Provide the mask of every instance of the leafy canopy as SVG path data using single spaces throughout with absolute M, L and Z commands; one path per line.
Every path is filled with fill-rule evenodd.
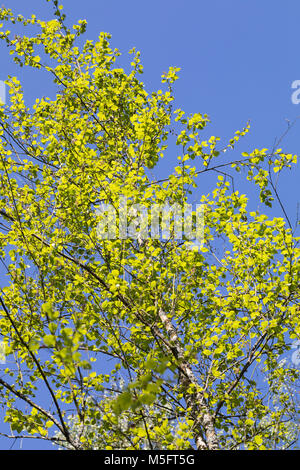
M 249 131 L 249 124 L 222 147 L 216 136 L 201 140 L 210 118 L 198 113 L 188 116 L 181 109 L 173 110 L 173 84 L 180 69 L 172 68 L 162 76 L 162 90 L 148 94 L 140 77 L 143 71 L 139 54 L 133 48 L 130 72 L 118 67 L 119 50 L 109 47 L 110 34 L 101 33 L 97 41 L 86 40 L 80 47 L 87 21 L 81 20 L 69 30 L 61 4 L 53 0 L 55 20 L 43 21 L 35 17 L 25 18 L 3 7 L 0 16 L 5 23 L 19 23 L 31 31 L 33 36 L 17 35 L 3 28 L 0 35 L 18 65 L 35 68 L 33 78 L 48 74 L 56 86 L 56 98 L 41 97 L 29 108 L 25 103 L 21 83 L 17 77 L 8 77 L 10 104 L 0 106 L 0 210 L 1 218 L 0 251 L 7 275 L 1 291 L 0 334 L 6 348 L 7 364 L 1 367 L 0 398 L 13 436 L 29 436 L 48 439 L 68 449 L 113 448 L 211 449 L 228 448 L 260 449 L 291 446 L 297 437 L 297 404 L 295 398 L 298 370 L 289 362 L 279 362 L 299 334 L 299 241 L 282 216 L 270 219 L 261 212 L 247 210 L 248 197 L 233 189 L 227 171 L 233 168 L 254 183 L 262 203 L 270 207 L 278 195 L 272 177 L 297 161 L 296 157 L 281 150 L 256 149 L 236 160 L 227 157 L 243 135 Z M 101 239 L 97 231 L 99 220 L 97 209 L 101 203 L 110 203 L 116 210 L 118 222 L 121 216 L 120 197 L 126 197 L 129 206 L 138 203 L 149 209 L 155 204 L 186 204 L 206 173 L 216 174 L 215 188 L 198 202 L 205 204 L 204 244 L 198 249 L 190 249 L 187 239 L 129 238 Z M 150 171 L 166 153 L 168 145 L 173 139 L 178 147 L 178 164 L 164 180 L 155 179 Z

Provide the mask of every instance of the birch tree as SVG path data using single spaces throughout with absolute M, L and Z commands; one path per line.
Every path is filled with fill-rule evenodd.
M 195 449 L 199 450 L 289 448 L 296 444 L 299 425 L 297 421 L 298 368 L 291 361 L 279 362 L 290 354 L 293 342 L 299 338 L 299 241 L 279 197 L 273 178 L 296 163 L 297 157 L 277 148 L 242 152 L 240 139 L 250 131 L 248 123 L 227 142 L 208 134 L 209 117 L 199 112 L 188 116 L 182 109 L 174 109 L 174 85 L 180 69 L 172 67 L 162 75 L 162 90 L 148 92 L 140 77 L 143 71 L 138 51 L 130 50 L 131 69 L 127 72 L 118 65 L 119 50 L 110 48 L 110 35 L 102 32 L 96 40 L 83 40 L 87 22 L 83 20 L 69 28 L 62 6 L 53 0 L 54 19 L 45 22 L 34 16 L 26 18 L 2 7 L 0 13 L 3 24 L 0 36 L 18 66 L 32 68 L 33 80 L 52 80 L 56 88 L 55 98 L 40 96 L 32 107 L 26 104 L 20 78 L 8 76 L 9 104 L 0 106 L 0 244 L 2 268 L 6 275 L 1 287 L 0 333 L 7 361 L 0 367 L 0 398 L 4 415 L 11 431 L 1 434 L 14 438 L 44 439 L 69 449 Z M 192 241 L 185 231 L 176 238 L 176 217 L 171 218 L 168 236 L 164 237 L 164 226 L 154 237 L 150 229 L 152 207 L 180 207 L 181 216 L 208 174 L 215 176 L 210 192 L 198 198 L 204 220 L 203 239 Z M 169 158 L 168 147 L 175 141 L 179 160 L 164 178 L 154 172 L 162 157 Z M 233 180 L 242 184 L 243 178 L 252 181 L 261 209 L 251 210 L 251 200 L 233 186 Z M 112 208 L 111 231 L 105 235 L 99 228 L 104 216 L 103 206 Z M 24 27 L 24 35 L 14 35 L 14 24 Z M 123 230 L 125 209 L 131 231 Z M 197 211 L 193 206 L 190 220 L 195 227 Z

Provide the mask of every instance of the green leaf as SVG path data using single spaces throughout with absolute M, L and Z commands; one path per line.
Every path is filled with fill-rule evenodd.
M 56 341 L 56 339 L 54 335 L 45 335 L 43 338 L 44 344 L 48 347 L 55 347 Z

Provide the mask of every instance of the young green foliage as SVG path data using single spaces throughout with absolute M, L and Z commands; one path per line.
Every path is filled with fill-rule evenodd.
M 185 204 L 201 176 L 208 172 L 219 174 L 220 167 L 246 168 L 248 178 L 258 185 L 261 201 L 269 207 L 277 196 L 271 175 L 296 162 L 296 157 L 277 149 L 271 154 L 265 149 L 242 155 L 241 160 L 226 160 L 223 151 L 233 149 L 241 137 L 249 131 L 249 124 L 222 149 L 216 136 L 202 141 L 201 133 L 209 122 L 208 116 L 197 113 L 187 118 L 182 110 L 172 111 L 173 85 L 179 69 L 172 68 L 162 76 L 163 90 L 149 94 L 140 78 L 142 70 L 139 54 L 132 50 L 131 71 L 127 73 L 116 64 L 120 51 L 110 49 L 109 34 L 101 33 L 97 41 L 87 40 L 80 49 L 76 41 L 86 30 L 86 21 L 80 21 L 70 29 L 66 26 L 62 7 L 54 0 L 55 19 L 47 22 L 33 17 L 26 19 L 3 7 L 0 11 L 1 21 L 24 24 L 37 32 L 32 36 L 15 36 L 8 30 L 2 30 L 0 37 L 8 45 L 17 65 L 34 67 L 36 73 L 48 72 L 56 87 L 56 98 L 41 97 L 30 109 L 25 103 L 21 84 L 17 77 L 8 77 L 10 104 L 0 108 L 0 209 L 1 219 L 0 248 L 8 279 L 1 291 L 0 334 L 6 346 L 7 362 L 0 376 L 0 398 L 5 410 L 5 420 L 17 434 L 48 439 L 68 449 L 154 449 L 260 449 L 289 446 L 295 439 L 294 417 L 296 412 L 293 390 L 297 383 L 298 371 L 290 364 L 283 365 L 278 359 L 290 348 L 291 340 L 299 338 L 299 241 L 281 217 L 270 219 L 262 213 L 248 211 L 246 196 L 232 189 L 224 174 L 218 178 L 212 192 L 201 199 L 205 209 L 205 241 L 201 248 L 192 251 L 186 240 L 148 238 L 142 241 L 134 238 L 101 239 L 97 230 L 99 219 L 97 209 L 102 202 L 116 207 L 116 219 L 120 221 L 119 199 L 125 196 L 130 205 L 138 203 L 149 209 L 155 204 Z M 150 171 L 164 154 L 175 132 L 180 155 L 178 165 L 165 180 L 153 180 Z

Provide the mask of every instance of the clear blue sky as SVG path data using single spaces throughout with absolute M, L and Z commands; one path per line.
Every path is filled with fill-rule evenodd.
M 189 0 L 185 2 L 177 0 L 154 0 L 150 2 L 113 0 L 87 0 L 83 2 L 76 0 L 65 0 L 63 3 L 70 23 L 82 19 L 88 20 L 87 38 L 96 39 L 101 31 L 112 33 L 112 45 L 119 48 L 124 55 L 121 59 L 122 64 L 128 63 L 126 53 L 134 46 L 141 51 L 144 68 L 143 79 L 149 91 L 160 88 L 160 75 L 171 65 L 181 67 L 180 79 L 176 84 L 176 106 L 185 109 L 189 113 L 195 112 L 208 113 L 212 122 L 208 129 L 208 133 L 228 139 L 250 119 L 252 127 L 251 132 L 238 148 L 238 153 L 255 148 L 272 147 L 275 138 L 281 135 L 286 129 L 286 118 L 291 121 L 300 114 L 300 105 L 292 104 L 291 97 L 292 92 L 291 85 L 294 80 L 300 79 L 298 48 L 300 3 L 296 0 L 283 1 L 279 0 L 253 0 L 249 1 L 233 0 Z M 40 79 L 40 74 L 30 69 L 18 69 L 12 63 L 5 45 L 0 46 L 0 80 L 6 79 L 7 74 L 18 74 L 22 81 L 29 104 L 38 96 L 52 95 L 54 90 Z M 44 0 L 30 0 L 26 2 L 19 0 L 4 1 L 4 5 L 25 15 L 35 14 L 44 19 L 51 19 L 52 7 Z M 282 178 L 279 188 L 283 200 L 288 204 L 291 219 L 296 213 L 298 169 L 293 175 L 288 174 Z M 300 119 L 284 141 L 284 148 L 293 153 L 300 153 L 299 142 Z M 173 155 L 158 168 L 168 171 Z M 206 178 L 203 182 L 203 193 L 207 190 Z
M 134 46 L 140 51 L 144 69 L 143 79 L 148 90 L 160 89 L 160 75 L 171 66 L 181 66 L 180 79 L 176 84 L 176 106 L 185 109 L 187 113 L 198 112 L 207 113 L 212 121 L 208 132 L 227 140 L 250 119 L 252 126 L 251 131 L 238 148 L 238 153 L 256 148 L 272 147 L 275 138 L 281 135 L 286 129 L 286 119 L 293 121 L 300 113 L 300 105 L 292 104 L 291 97 L 292 92 L 291 85 L 294 80 L 300 79 L 299 34 L 300 0 L 247 0 L 189 0 L 185 2 L 177 0 L 154 0 L 146 2 L 135 0 L 85 0 L 62 0 L 69 24 L 80 19 L 86 19 L 88 23 L 86 38 L 96 40 L 101 30 L 112 34 L 112 45 L 125 54 Z M 8 74 L 17 75 L 22 81 L 28 103 L 32 103 L 39 96 L 48 95 L 52 96 L 53 90 L 30 69 L 18 69 L 13 63 L 3 42 L 0 46 L 0 80 L 5 80 Z M 52 19 L 52 7 L 44 0 L 3 0 L 4 5 L 25 16 L 33 14 L 43 19 Z M 299 170 L 297 166 L 292 174 L 288 173 L 280 179 L 279 191 L 294 221 L 299 192 L 298 187 Z M 284 140 L 282 147 L 292 153 L 300 153 L 300 118 Z M 171 157 L 164 162 L 159 171 L 165 172 L 170 168 Z M 9 444 L 0 439 L 0 448 L 8 448 Z M 34 441 L 34 448 L 46 448 L 45 444 L 38 445 Z M 274 207 L 275 215 L 281 215 L 279 207 Z M 24 442 L 23 449 L 31 446 Z M 208 184 L 203 180 L 203 189 Z

